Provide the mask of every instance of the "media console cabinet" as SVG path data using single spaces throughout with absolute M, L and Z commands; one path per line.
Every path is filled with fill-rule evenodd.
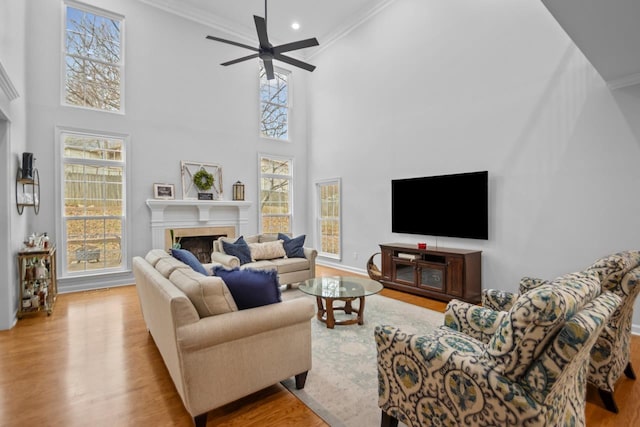
M 381 252 L 381 283 L 386 287 L 428 297 L 439 300 L 448 301 L 455 298 L 472 303 L 479 303 L 481 299 L 481 251 L 450 248 L 420 249 L 415 245 L 399 243 L 380 244 Z

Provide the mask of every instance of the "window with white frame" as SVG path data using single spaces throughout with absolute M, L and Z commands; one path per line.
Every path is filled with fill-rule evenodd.
M 125 206 L 126 158 L 126 137 L 114 135 L 72 131 L 61 129 L 59 136 L 61 147 L 61 172 L 60 177 L 61 187 L 61 236 L 58 243 L 61 256 L 63 276 L 100 273 L 122 270 L 126 267 L 127 252 L 124 244 L 126 212 Z
M 289 136 L 290 90 L 289 79 L 290 81 L 290 73 L 278 68 L 274 70 L 275 79 L 267 80 L 266 72 L 262 64 L 259 69 L 260 85 L 260 133 L 262 137 L 280 140 L 289 140 Z
M 123 112 L 124 54 L 123 33 L 124 17 L 71 0 L 65 0 L 63 65 L 64 63 L 63 104 L 113 112 Z
M 263 233 L 277 233 L 279 232 L 291 234 L 292 230 L 292 209 L 293 175 L 292 159 L 261 154 L 259 157 L 260 195 L 260 231 Z
M 317 208 L 316 217 L 316 235 L 319 236 L 320 244 L 318 249 L 319 255 L 331 258 L 341 259 L 341 180 L 337 178 L 316 182 L 316 204 Z

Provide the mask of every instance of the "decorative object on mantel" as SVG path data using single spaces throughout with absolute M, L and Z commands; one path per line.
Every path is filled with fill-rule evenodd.
M 235 182 L 232 187 L 233 196 L 233 200 L 240 201 L 246 200 L 245 199 L 245 187 L 243 183 L 240 181 Z
M 181 170 L 183 190 L 183 199 L 212 200 L 221 200 L 223 196 L 222 189 L 222 169 L 219 165 L 215 164 L 197 162 L 181 161 Z
M 170 184 L 154 183 L 154 198 L 157 199 L 171 200 L 175 198 L 175 192 L 174 185 Z

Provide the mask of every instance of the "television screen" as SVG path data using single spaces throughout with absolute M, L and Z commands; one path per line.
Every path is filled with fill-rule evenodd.
M 392 232 L 425 235 L 467 238 L 488 240 L 488 171 L 392 180 Z

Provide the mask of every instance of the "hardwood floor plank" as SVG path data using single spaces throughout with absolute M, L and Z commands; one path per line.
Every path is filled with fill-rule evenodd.
M 184 408 L 157 349 L 143 322 L 134 285 L 116 288 L 59 295 L 53 315 L 22 318 L 12 330 L 0 332 L 0 426 L 29 426 L 33 425 L 111 427 L 147 425 L 158 426 L 192 426 L 192 419 Z M 277 384 L 210 412 L 207 426 L 293 426 L 326 427 L 326 423 L 281 385 Z M 605 410 L 596 392 L 590 389 L 587 400 L 587 426 L 594 427 L 640 425 L 640 403 L 636 398 L 640 393 L 640 382 L 622 377 L 614 395 L 621 411 L 616 415 Z M 385 288 L 383 295 L 437 311 L 444 311 L 445 303 Z M 632 340 L 632 363 L 640 372 L 640 337 L 634 336 Z M 351 275 L 348 272 L 317 266 L 317 275 Z

